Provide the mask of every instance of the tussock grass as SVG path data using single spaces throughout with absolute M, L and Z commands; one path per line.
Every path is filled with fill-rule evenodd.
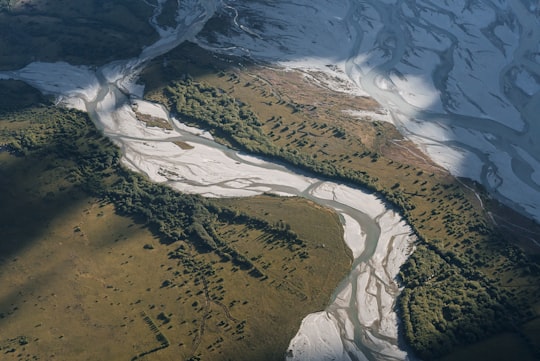
M 248 200 L 211 201 L 163 190 L 120 169 L 116 149 L 96 131 L 85 114 L 46 106 L 27 106 L 24 111 L 0 113 L 0 192 L 3 196 L 0 206 L 0 284 L 0 346 L 2 353 L 26 358 L 119 359 L 186 360 L 194 356 L 209 360 L 282 360 L 288 344 L 306 314 L 323 309 L 337 284 L 349 270 L 350 257 L 343 243 L 342 228 L 335 214 L 302 199 L 283 199 L 275 197 L 260 197 Z M 130 218 L 119 214 L 119 205 L 126 200 L 116 188 L 114 203 L 99 195 L 112 193 L 120 180 L 128 184 L 135 179 L 139 183 L 128 187 L 130 202 L 136 203 L 138 194 L 163 194 L 159 206 L 164 209 L 190 201 L 206 218 L 202 224 L 229 253 L 202 247 L 183 227 L 191 225 L 160 220 L 162 228 L 156 227 L 151 217 L 128 207 Z M 289 233 L 298 235 L 302 241 L 289 245 Z M 157 209 L 150 198 L 143 202 L 147 209 Z M 249 261 L 251 266 L 236 262 L 234 257 Z M 180 219 L 184 216 L 179 212 L 170 216 Z M 240 215 L 236 219 L 226 215 L 236 212 Z M 164 234 L 183 236 L 172 240 Z M 266 215 L 272 223 L 261 221 Z M 192 215 L 195 221 L 201 221 L 200 216 Z

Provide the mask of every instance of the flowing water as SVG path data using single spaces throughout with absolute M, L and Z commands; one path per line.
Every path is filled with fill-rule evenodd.
M 310 2 L 291 0 L 270 2 L 230 1 L 223 13 L 235 20 L 225 32 L 202 33 L 197 36 L 198 44 L 212 50 L 242 55 L 279 64 L 286 67 L 328 73 L 327 79 L 339 79 L 339 83 L 327 85 L 341 91 L 368 95 L 376 99 L 388 113 L 386 120 L 392 122 L 402 134 L 414 142 L 435 161 L 457 176 L 469 177 L 482 183 L 494 197 L 540 221 L 540 123 L 538 119 L 540 108 L 540 5 L 537 0 L 461 0 L 440 2 L 428 0 L 353 0 L 343 1 L 315 0 Z
M 410 358 L 398 345 L 397 318 L 393 308 L 399 290 L 394 280 L 400 266 L 413 249 L 410 228 L 392 211 L 373 195 L 350 187 L 318 179 L 292 169 L 225 148 L 200 131 L 188 128 L 168 116 L 164 108 L 141 101 L 142 87 L 136 84 L 137 75 L 148 61 L 189 40 L 216 51 L 245 55 L 276 62 L 285 66 L 323 70 L 353 85 L 353 92 L 370 94 L 389 110 L 390 121 L 434 159 L 457 175 L 465 175 L 479 180 L 502 200 L 538 218 L 540 199 L 540 150 L 536 140 L 540 130 L 536 117 L 540 110 L 540 58 L 538 9 L 524 1 L 457 1 L 451 4 L 426 1 L 398 0 L 394 1 L 354 0 L 339 2 L 318 0 L 314 2 L 288 1 L 267 2 L 191 0 L 182 2 L 178 12 L 176 28 L 161 28 L 156 21 L 162 1 L 158 1 L 151 22 L 162 38 L 144 49 L 138 58 L 115 61 L 96 70 L 59 63 L 52 64 L 34 63 L 21 70 L 1 73 L 0 77 L 24 80 L 45 92 L 57 95 L 64 103 L 87 111 L 96 125 L 123 150 L 125 164 L 159 182 L 164 182 L 182 191 L 211 196 L 247 196 L 269 192 L 284 195 L 299 195 L 336 210 L 343 221 L 346 241 L 355 256 L 351 272 L 337 288 L 326 311 L 306 317 L 297 335 L 291 342 L 287 358 L 293 360 L 396 360 Z M 134 106 L 164 115 L 174 127 L 173 132 L 146 128 L 138 122 L 133 110 Z M 230 17 L 236 32 L 208 37 L 200 30 L 217 11 Z M 184 151 L 172 144 L 177 139 L 195 147 Z M 527 189 L 516 197 L 515 187 Z

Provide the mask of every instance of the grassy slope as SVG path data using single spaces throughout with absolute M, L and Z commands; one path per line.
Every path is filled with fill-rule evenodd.
M 19 111 L 0 107 L 0 192 L 3 196 L 0 208 L 2 239 L 0 243 L 0 324 L 0 350 L 7 359 L 49 359 L 53 357 L 82 360 L 109 359 L 128 359 L 158 349 L 146 356 L 147 360 L 187 359 L 195 355 L 206 359 L 281 360 L 304 314 L 323 309 L 336 285 L 349 269 L 350 257 L 342 242 L 342 228 L 335 214 L 298 198 L 258 197 L 247 201 L 231 200 L 212 203 L 199 197 L 183 196 L 126 172 L 119 167 L 117 150 L 97 132 L 85 114 L 35 104 L 48 102 L 21 83 L 0 81 L 0 90 L 16 90 L 38 97 L 19 105 Z M 196 213 L 185 213 L 192 208 L 209 217 L 201 224 L 209 230 L 214 229 L 219 240 L 249 260 L 265 277 L 254 276 L 248 267 L 205 247 L 188 237 L 191 221 L 203 222 Z M 172 219 L 159 219 L 136 208 L 140 196 L 146 210 L 181 208 L 167 215 L 177 221 L 187 217 L 188 221 L 180 227 L 173 227 Z M 301 245 L 290 246 L 273 225 L 275 220 L 301 237 Z M 254 215 L 234 218 L 222 212 L 227 209 L 241 216 L 247 209 Z M 265 226 L 257 216 L 267 214 L 272 222 Z M 120 185 L 126 185 L 132 192 L 124 197 Z M 173 233 L 182 238 L 171 243 Z M 119 208 L 132 216 L 118 215 Z M 309 222 L 319 225 L 314 231 Z M 299 257 L 305 251 L 310 257 Z
M 266 154 L 318 172 L 366 186 L 379 192 L 398 207 L 416 230 L 420 238 L 418 250 L 404 267 L 401 275 L 405 288 L 399 303 L 404 322 L 403 331 L 408 341 L 420 355 L 427 358 L 447 353 L 458 345 L 471 343 L 503 330 L 517 331 L 538 353 L 540 341 L 536 332 L 527 332 L 529 322 L 538 323 L 540 292 L 540 266 L 516 248 L 515 243 L 528 248 L 527 237 L 516 227 L 509 231 L 495 226 L 471 189 L 434 165 L 407 142 L 388 124 L 351 118 L 342 111 L 348 109 L 376 109 L 376 104 L 369 100 L 333 94 L 305 80 L 306 74 L 280 71 L 247 63 L 240 59 L 218 59 L 191 45 L 186 45 L 167 55 L 167 68 L 159 59 L 146 70 L 143 80 L 147 85 L 147 97 L 165 104 L 185 120 L 210 129 L 225 143 L 262 154 Z M 531 230 L 534 237 L 538 235 L 538 225 L 485 197 L 483 201 L 497 213 L 498 221 L 508 225 L 519 224 Z M 171 79 L 184 79 L 188 73 L 193 80 L 170 83 Z M 243 62 L 243 66 L 236 68 L 229 65 Z

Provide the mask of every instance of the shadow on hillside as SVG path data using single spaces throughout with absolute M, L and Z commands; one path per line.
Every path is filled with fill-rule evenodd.
M 15 4 L 9 9 L 0 2 L 0 41 L 2 45 L 2 55 L 0 59 L 0 69 L 10 70 L 20 68 L 34 61 L 52 62 L 65 61 L 73 64 L 100 65 L 121 57 L 136 56 L 142 47 L 157 40 L 157 34 L 148 22 L 153 10 L 145 1 L 120 0 L 112 2 L 97 0 L 84 1 L 64 0 L 54 1 L 9 1 Z
M 1 231 L 2 235 L 0 242 L 0 256 L 5 260 L 10 260 L 23 250 L 41 237 L 53 221 L 65 214 L 69 214 L 72 207 L 82 201 L 88 195 L 62 179 L 55 179 L 53 173 L 61 174 L 63 178 L 64 173 L 55 171 L 53 163 L 43 164 L 42 159 L 10 155 L 5 150 L 0 156 L 0 192 L 2 199 L 0 206 Z
M 0 120 L 10 113 L 19 112 L 40 103 L 48 103 L 47 97 L 34 88 L 21 81 L 11 80 L 0 80 Z

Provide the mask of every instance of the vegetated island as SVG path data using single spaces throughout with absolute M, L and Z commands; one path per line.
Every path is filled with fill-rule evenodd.
M 302 319 L 306 314 L 324 309 L 338 283 L 349 272 L 351 256 L 343 241 L 343 229 L 336 214 L 301 198 L 284 198 L 266 195 L 247 199 L 210 200 L 199 196 L 181 194 L 164 185 L 155 184 L 121 166 L 119 150 L 98 131 L 85 113 L 55 107 L 37 91 L 18 81 L 0 81 L 0 189 L 3 199 L 0 209 L 2 240 L 0 244 L 0 326 L 2 330 L 0 353 L 14 359 L 47 359 L 60 356 L 71 359 L 185 359 L 281 360 Z
M 403 138 L 391 124 L 366 117 L 360 119 L 349 111 L 365 110 L 378 113 L 377 104 L 368 98 L 362 99 L 326 90 L 310 81 L 316 74 L 288 71 L 270 66 L 253 64 L 249 60 L 211 54 L 192 44 L 185 44 L 154 62 L 143 73 L 142 80 L 146 85 L 146 99 L 165 104 L 172 113 L 184 122 L 209 130 L 224 144 L 287 163 L 308 171 L 373 190 L 396 207 L 412 226 L 419 240 L 415 252 L 401 269 L 400 281 L 404 288 L 397 305 L 402 322 L 401 330 L 407 343 L 424 360 L 445 356 L 463 358 L 463 349 L 472 360 L 479 354 L 514 357 L 518 353 L 525 359 L 533 359 L 540 354 L 540 339 L 537 331 L 540 326 L 540 260 L 538 247 L 529 239 L 538 237 L 540 229 L 537 223 L 491 199 L 478 184 L 462 179 L 456 179 L 422 155 L 414 145 Z

